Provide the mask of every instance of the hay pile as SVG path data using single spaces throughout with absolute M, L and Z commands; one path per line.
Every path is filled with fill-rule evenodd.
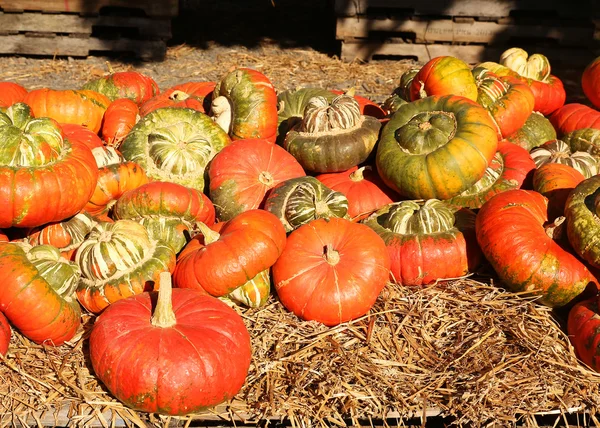
M 600 376 L 579 364 L 566 337 L 548 309 L 491 285 L 469 279 L 462 279 L 433 287 L 413 289 L 390 285 L 383 292 L 370 314 L 356 321 L 331 328 L 312 322 L 304 322 L 286 311 L 274 296 L 262 309 L 240 311 L 253 338 L 253 361 L 245 385 L 233 403 L 200 415 L 178 418 L 142 414 L 127 409 L 112 398 L 90 372 L 85 339 L 94 320 L 89 317 L 82 337 L 58 349 L 35 345 L 18 334 L 14 335 L 8 357 L 0 364 L 0 419 L 4 426 L 24 424 L 57 424 L 69 417 L 72 423 L 106 426 L 122 424 L 141 426 L 187 425 L 200 420 L 253 423 L 260 420 L 288 418 L 294 426 L 357 424 L 366 420 L 414 417 L 436 413 L 453 417 L 458 425 L 482 425 L 492 421 L 507 423 L 529 418 L 537 412 L 595 410 L 600 404 Z

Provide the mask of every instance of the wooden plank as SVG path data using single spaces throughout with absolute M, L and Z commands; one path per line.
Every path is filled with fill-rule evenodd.
M 446 55 L 455 56 L 470 64 L 475 64 L 485 61 L 497 61 L 502 52 L 510 46 L 460 45 L 432 44 L 392 43 L 369 41 L 362 41 L 360 42 L 342 42 L 341 59 L 348 62 L 356 60 L 369 61 L 375 56 L 383 57 L 387 56 L 396 58 L 411 58 L 424 63 L 434 57 Z M 584 67 L 596 56 L 600 54 L 600 49 L 574 48 L 552 48 L 529 46 L 522 46 L 525 50 L 538 52 L 549 56 L 554 63 L 562 63 Z
M 550 39 L 555 40 L 561 44 L 575 46 L 585 44 L 593 40 L 595 28 L 591 21 L 581 23 L 577 26 L 563 26 L 559 21 L 552 25 L 532 25 L 520 24 L 513 20 L 504 20 L 500 22 L 481 22 L 473 20 L 460 20 L 456 22 L 450 19 L 416 20 L 392 17 L 384 18 L 374 18 L 363 16 L 341 17 L 337 19 L 336 34 L 337 40 L 344 40 L 350 38 L 366 38 L 372 36 L 374 32 L 398 33 L 409 33 L 417 43 L 436 42 L 483 43 L 487 44 L 508 42 L 511 38 Z
M 94 37 L 80 38 L 60 36 L 52 37 L 30 37 L 20 34 L 0 36 L 0 54 L 17 54 L 63 56 L 84 57 L 89 55 L 90 51 L 114 52 L 112 53 L 128 52 L 139 58 L 157 60 L 164 59 L 166 52 L 166 43 L 162 41 L 139 40 L 122 38 L 113 40 L 100 39 Z
M 167 39 L 171 39 L 171 20 L 167 18 L 155 18 L 116 16 L 81 17 L 77 15 L 65 14 L 17 13 L 8 13 L 0 12 L 0 32 L 13 34 L 33 31 L 38 32 L 78 34 L 91 35 L 94 27 L 107 27 L 132 28 L 136 29 L 139 35 Z
M 437 0 L 335 0 L 335 11 L 338 16 L 351 16 L 368 14 L 374 8 L 396 10 L 403 10 L 408 13 L 419 15 L 507 17 L 516 11 L 547 13 L 554 16 L 587 18 L 600 15 L 600 5 L 597 0 L 578 0 L 576 5 L 572 2 L 561 0 L 463 0 L 457 1 Z
M 83 15 L 97 15 L 103 7 L 118 7 L 143 10 L 147 16 L 160 17 L 173 17 L 178 15 L 179 9 L 179 5 L 178 0 L 0 0 L 0 8 L 6 11 L 32 11 L 55 12 L 66 12 L 75 13 Z

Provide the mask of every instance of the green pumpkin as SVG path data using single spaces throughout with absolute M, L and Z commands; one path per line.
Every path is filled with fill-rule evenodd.
M 300 88 L 300 89 L 284 91 L 278 95 L 278 143 L 283 145 L 283 141 L 288 131 L 297 124 L 301 122 L 303 117 L 304 111 L 310 99 L 318 96 L 323 97 L 329 102 L 334 99 L 337 95 L 328 90 L 320 88 Z
M 596 175 L 583 181 L 572 190 L 565 205 L 564 214 L 566 218 L 567 235 L 570 243 L 576 253 L 594 267 L 600 268 L 600 232 L 600 176 Z
M 571 152 L 576 152 L 580 151 L 589 153 L 597 159 L 600 159 L 600 129 L 590 128 L 583 128 L 570 132 L 562 137 L 562 141 L 569 145 Z
M 496 128 L 487 111 L 476 103 L 463 97 L 450 96 L 432 96 L 401 106 L 382 130 L 377 152 L 376 162 L 378 171 L 385 184 L 403 196 L 412 199 L 449 199 L 463 192 L 482 178 L 496 151 L 498 142 Z
M 523 148 L 529 151 L 536 147 L 540 146 L 546 142 L 557 138 L 556 132 L 550 121 L 541 114 L 534 111 L 529 117 L 521 128 L 512 134 L 506 137 L 506 140 Z
M 229 136 L 207 115 L 192 109 L 182 108 L 160 108 L 143 117 L 133 128 L 120 147 L 121 152 L 126 160 L 138 163 L 152 180 L 172 182 L 203 191 L 205 182 L 204 177 L 205 168 L 209 162 L 220 150 L 231 142 Z
M 314 177 L 306 176 L 287 180 L 274 187 L 267 196 L 264 209 L 276 215 L 282 221 L 287 233 L 315 219 L 337 217 L 348 218 L 348 200 L 342 193 L 336 192 L 327 187 Z

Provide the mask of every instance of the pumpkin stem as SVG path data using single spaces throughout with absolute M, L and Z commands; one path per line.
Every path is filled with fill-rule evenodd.
M 161 272 L 159 278 L 159 283 L 158 300 L 153 314 L 151 318 L 151 324 L 156 327 L 163 328 L 167 328 L 176 324 L 176 318 L 172 306 L 172 289 L 171 276 L 169 272 Z
M 114 74 L 114 71 L 109 61 L 106 61 L 107 71 L 108 69 L 109 74 Z
M 419 93 L 420 98 L 425 98 L 428 96 L 426 91 L 425 90 L 425 85 L 423 81 L 419 81 L 420 86 Z
M 545 231 L 548 236 L 555 241 L 559 241 L 565 237 L 566 228 L 565 230 L 566 222 L 565 224 L 566 217 L 560 216 L 555 219 L 554 222 L 545 227 Z
M 348 95 L 349 96 L 354 97 L 356 92 L 356 88 L 354 87 L 352 87 L 350 88 L 344 92 L 344 95 Z
M 232 124 L 232 107 L 229 100 L 224 96 L 219 96 L 212 101 L 211 108 L 213 116 L 213 120 L 228 134 L 230 133 L 230 129 Z
M 175 90 L 169 95 L 169 99 L 173 101 L 183 101 L 189 98 L 190 97 L 187 93 L 180 90 Z
M 211 229 L 205 224 L 201 222 L 197 222 L 196 224 L 204 238 L 204 245 L 208 245 L 218 240 L 220 236 L 221 235 L 217 232 Z
M 372 168 L 369 166 L 366 166 L 359 168 L 355 171 L 351 173 L 349 177 L 351 181 L 355 182 L 359 182 L 363 180 L 364 180 L 364 176 L 363 172 L 366 170 L 370 170 Z
M 269 187 L 273 186 L 274 182 L 274 180 L 272 174 L 268 171 L 262 171 L 259 175 L 258 181 L 268 187 Z
M 327 244 L 324 249 L 324 254 L 323 256 L 327 262 L 328 263 L 332 266 L 333 266 L 337 265 L 340 261 L 340 257 L 339 252 L 335 250 L 331 244 Z

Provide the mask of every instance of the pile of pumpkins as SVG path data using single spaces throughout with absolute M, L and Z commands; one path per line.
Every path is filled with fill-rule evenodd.
M 76 90 L 26 89 L 15 83 L 0 82 L 0 352 L 7 353 L 11 325 L 34 342 L 57 346 L 74 338 L 81 328 L 81 310 L 97 315 L 88 343 L 94 373 L 119 400 L 137 410 L 175 415 L 189 414 L 232 398 L 243 385 L 251 360 L 250 335 L 232 305 L 259 307 L 268 301 L 272 284 L 282 305 L 300 318 L 332 326 L 365 316 L 389 281 L 408 286 L 424 286 L 470 274 L 487 260 L 507 289 L 536 295 L 539 303 L 554 307 L 572 306 L 568 330 L 580 358 L 598 370 L 599 298 L 584 299 L 585 293 L 598 294 L 596 272 L 600 265 L 600 111 L 583 104 L 566 104 L 563 83 L 553 75 L 547 57 L 512 47 L 496 63 L 486 62 L 473 68 L 453 56 L 438 57 L 401 75 L 398 87 L 381 106 L 354 93 L 307 87 L 278 93 L 264 74 L 244 67 L 227 72 L 219 82 L 187 82 L 161 92 L 152 78 L 134 71 L 111 73 Z M 597 57 L 582 74 L 583 89 L 591 104 L 600 109 L 600 61 Z

